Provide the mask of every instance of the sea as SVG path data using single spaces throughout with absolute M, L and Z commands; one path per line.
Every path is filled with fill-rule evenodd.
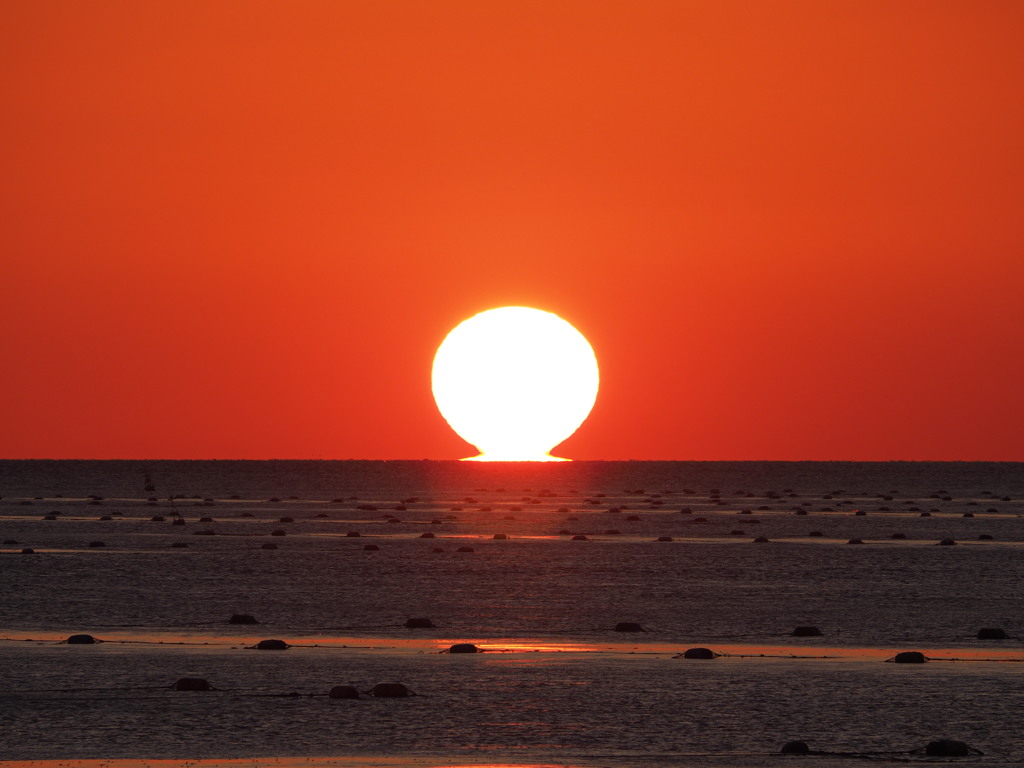
M 499 765 L 555 765 L 608 768 L 897 765 L 938 762 L 1024 767 L 1024 490 L 1024 463 L 650 462 L 487 463 L 444 461 L 0 461 L 0 760 L 249 758 L 287 756 L 392 757 Z M 335 687 L 354 689 L 359 698 L 332 698 Z

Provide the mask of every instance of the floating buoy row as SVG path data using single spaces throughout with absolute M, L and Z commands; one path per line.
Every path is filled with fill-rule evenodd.
M 912 754 L 922 754 L 932 757 L 954 757 L 981 756 L 985 753 L 961 741 L 950 739 L 940 739 L 931 742 L 920 748 L 898 752 L 868 752 L 858 753 L 811 750 L 806 742 L 796 740 L 785 743 L 780 750 L 780 754 L 799 755 L 839 755 L 852 757 L 861 756 L 866 757 L 870 756 Z
M 417 695 L 402 683 L 378 683 L 371 690 L 362 692 L 362 694 L 380 698 L 404 698 Z M 184 677 L 179 679 L 170 687 L 176 691 L 204 692 L 218 690 L 205 678 Z M 331 688 L 327 695 L 333 699 L 359 699 L 362 695 L 356 687 L 349 685 L 339 685 Z

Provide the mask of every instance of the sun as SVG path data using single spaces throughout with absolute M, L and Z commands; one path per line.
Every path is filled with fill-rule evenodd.
M 513 306 L 488 310 L 463 321 L 448 334 L 436 352 L 432 372 L 432 391 L 440 412 L 455 432 L 481 452 L 469 460 L 490 461 L 561 461 L 549 452 L 574 433 L 588 416 L 596 400 L 599 384 L 598 364 L 593 349 L 586 338 L 568 322 L 553 313 L 526 307 Z

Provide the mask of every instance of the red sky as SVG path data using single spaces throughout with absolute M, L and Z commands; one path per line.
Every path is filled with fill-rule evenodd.
M 153 1 L 5 0 L 0 4 L 0 458 L 458 458 L 473 453 L 440 418 L 430 392 L 431 357 L 450 328 L 480 310 L 515 303 L 557 312 L 590 338 L 601 366 L 602 388 L 590 420 L 555 453 L 579 459 L 685 459 L 1024 460 L 1024 2 L 987 0 L 706 0 Z

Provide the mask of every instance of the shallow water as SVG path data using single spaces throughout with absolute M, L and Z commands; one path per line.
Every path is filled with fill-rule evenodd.
M 6 679 L 0 699 L 0 759 L 318 755 L 449 755 L 517 762 L 562 762 L 583 765 L 776 765 L 781 744 L 797 738 L 826 753 L 898 753 L 940 738 L 959 738 L 986 752 L 971 761 L 989 765 L 1024 764 L 1015 716 L 1024 698 L 1021 640 L 977 640 L 977 629 L 994 626 L 1024 637 L 1019 588 L 1024 571 L 1024 469 L 1020 464 L 590 463 L 512 466 L 422 462 L 0 462 L 0 539 L 18 542 L 0 547 L 0 663 Z M 419 695 L 409 699 L 328 700 L 332 685 L 404 682 Z M 169 688 L 182 675 L 208 678 L 218 691 L 177 693 Z M 938 660 L 915 666 L 882 663 L 900 650 L 921 650 Z M 726 653 L 709 662 L 672 658 L 695 645 Z M 475 656 L 437 653 L 454 642 L 475 642 L 489 650 Z M 297 646 L 278 653 L 244 648 L 270 636 Z M 81 631 L 112 642 L 74 647 L 56 641 Z M 405 630 L 409 617 L 431 617 L 436 629 Z M 256 615 L 258 626 L 227 625 L 237 612 Z M 792 637 L 799 625 L 817 625 L 823 637 Z M 613 631 L 623 621 L 641 623 L 642 634 Z M 919 755 L 875 754 L 873 760 L 924 759 Z M 147 471 L 158 491 L 143 491 Z M 849 758 L 823 755 L 815 765 Z

